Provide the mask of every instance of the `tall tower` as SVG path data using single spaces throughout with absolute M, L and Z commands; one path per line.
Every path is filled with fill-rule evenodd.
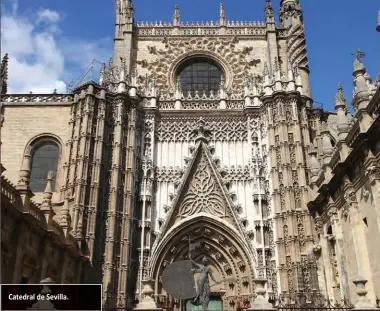
M 302 9 L 299 0 L 281 0 L 280 15 L 280 21 L 281 27 L 287 29 L 287 54 L 293 67 L 298 67 L 299 69 L 305 96 L 311 97 L 310 89 L 309 74 L 310 73 L 306 47 L 306 40 L 304 28 L 303 15 Z
M 125 59 L 126 69 L 126 74 L 130 74 L 132 65 L 133 36 L 134 10 L 132 0 L 116 0 L 116 22 L 114 44 L 114 61 L 116 66 L 121 65 L 121 58 Z

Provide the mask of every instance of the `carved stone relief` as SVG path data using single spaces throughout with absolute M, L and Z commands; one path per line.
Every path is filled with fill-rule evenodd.
M 229 141 L 233 140 L 240 141 L 246 141 L 248 138 L 248 132 L 245 120 L 238 118 L 229 120 L 218 118 L 208 119 L 204 119 L 206 125 L 212 134 L 209 138 L 212 141 Z M 193 141 L 196 137 L 194 130 L 197 126 L 198 119 L 184 118 L 185 119 L 167 120 L 161 121 L 157 126 L 157 135 L 158 141 Z
M 152 61 L 142 60 L 137 62 L 142 68 L 147 69 L 149 73 L 155 73 L 157 77 L 157 85 L 160 92 L 165 93 L 169 93 L 174 89 L 175 83 L 174 71 L 176 67 L 180 62 L 188 57 L 199 55 L 209 57 L 217 61 L 223 68 L 226 74 L 227 87 L 238 86 L 237 88 L 234 87 L 233 91 L 241 92 L 243 87 L 244 77 L 253 67 L 257 66 L 258 61 L 251 56 L 252 48 L 245 47 L 241 49 L 236 48 L 238 41 L 236 37 L 228 38 L 211 37 L 207 38 L 203 37 L 196 37 L 189 39 L 173 39 L 165 37 L 162 42 L 166 45 L 164 49 L 150 48 L 150 53 L 156 57 Z

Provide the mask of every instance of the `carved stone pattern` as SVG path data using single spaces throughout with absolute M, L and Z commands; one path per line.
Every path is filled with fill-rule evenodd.
M 279 168 L 282 164 L 281 154 L 281 150 L 280 147 L 276 147 L 276 155 L 277 165 Z
M 286 248 L 286 252 L 288 250 L 289 244 L 289 232 L 288 227 L 289 226 L 285 225 L 283 227 L 284 240 L 284 244 Z
M 304 227 L 302 223 L 298 223 L 297 228 L 299 244 L 300 244 L 301 252 L 303 252 L 305 247 L 306 242 L 305 238 L 305 234 Z
M 301 193 L 300 188 L 298 184 L 299 183 L 294 183 L 293 185 L 295 205 L 296 208 L 301 208 Z
M 297 183 L 298 181 L 298 172 L 296 170 L 292 170 L 292 177 L 293 183 Z
M 286 122 L 289 123 L 293 122 L 292 109 L 291 105 L 286 105 Z
M 194 102 L 182 102 L 182 109 L 187 110 L 209 110 L 218 109 L 220 104 L 219 102 L 205 101 L 196 101 Z
M 299 67 L 303 67 L 308 68 L 308 61 L 306 47 L 306 42 L 304 33 L 302 25 L 297 25 L 289 30 L 287 39 L 288 53 L 290 59 L 293 65 Z
M 275 248 L 274 237 L 274 233 L 272 228 L 271 227 L 268 231 L 269 240 L 270 252 L 271 256 L 274 256 L 275 254 Z
M 263 258 L 263 254 L 261 249 L 259 250 L 258 248 L 257 253 L 257 267 L 258 277 L 260 278 L 264 278 L 264 267 Z
M 294 288 L 293 268 L 292 261 L 290 256 L 286 256 L 286 268 L 287 272 L 288 284 L 289 293 L 293 293 L 295 289 Z
M 266 118 L 264 115 L 263 118 L 260 123 L 260 128 L 261 136 L 262 138 L 266 138 L 267 134 L 267 129 Z
M 223 196 L 219 188 L 216 181 L 212 176 L 209 165 L 208 165 L 205 154 L 202 154 L 196 171 L 187 192 L 179 209 L 179 215 L 182 217 L 187 217 L 202 212 L 206 212 L 217 217 L 226 217 L 225 204 L 222 198 Z
M 238 165 L 237 167 L 233 166 L 229 167 L 229 168 L 225 166 L 225 167 L 221 168 L 219 171 L 225 183 L 237 180 L 242 181 L 248 181 L 252 180 L 252 177 L 250 173 L 250 169 L 248 165 L 244 166 Z
M 273 293 L 276 294 L 278 293 L 277 273 L 276 263 L 275 259 L 274 261 L 273 259 L 270 263 L 271 278 L 272 286 Z
M 184 56 L 189 55 L 195 51 L 199 51 L 207 53 L 216 53 L 223 61 L 229 65 L 233 73 L 232 82 L 234 86 L 241 86 L 239 92 L 243 87 L 244 77 L 246 73 L 250 71 L 254 64 L 251 62 L 249 55 L 252 48 L 246 48 L 238 49 L 236 43 L 236 38 L 225 38 L 213 37 L 209 38 L 201 37 L 195 37 L 193 38 L 183 38 L 177 39 L 169 38 L 164 38 L 165 48 L 163 49 L 156 49 L 155 54 L 156 58 L 148 61 L 144 60 L 137 63 L 144 68 L 144 67 L 151 73 L 156 74 L 157 80 L 157 86 L 161 93 L 168 93 L 170 90 L 169 78 L 171 66 Z
M 282 184 L 280 184 L 280 195 L 281 209 L 284 210 L 286 206 L 285 193 L 284 185 Z
M 278 124 L 278 110 L 277 105 L 274 104 L 272 110 L 272 119 L 274 124 Z
M 278 174 L 279 179 L 279 183 L 282 184 L 283 184 L 283 174 L 284 173 L 280 172 Z
M 209 120 L 205 119 L 205 124 L 211 133 L 210 139 L 216 141 L 248 141 L 248 132 L 246 122 L 242 120 L 230 120 L 232 121 L 224 120 Z M 159 122 L 157 130 L 158 141 L 193 141 L 196 137 L 194 130 L 197 126 L 198 119 L 184 119 L 182 120 L 165 122 L 167 121 Z
M 301 261 L 302 273 L 302 277 L 303 281 L 304 289 L 306 292 L 310 292 L 312 291 L 311 276 L 310 269 L 307 256 L 305 255 L 301 255 Z
M 156 170 L 155 177 L 158 182 L 171 182 L 175 183 L 180 181 L 184 173 L 184 170 L 178 167 L 175 168 L 171 167 L 167 167 L 163 166 L 165 167 L 156 167 Z

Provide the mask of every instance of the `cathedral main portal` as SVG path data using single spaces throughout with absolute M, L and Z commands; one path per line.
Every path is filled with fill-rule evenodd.
M 234 297 L 242 295 L 250 295 L 253 291 L 253 286 L 255 259 L 254 252 L 238 220 L 220 176 L 213 163 L 207 145 L 200 141 L 193 152 L 193 158 L 188 168 L 181 185 L 173 202 L 172 208 L 162 228 L 162 233 L 154 243 L 150 263 L 150 269 L 151 279 L 155 281 L 154 291 L 156 295 L 168 295 L 162 284 L 162 273 L 169 265 L 175 261 L 190 259 L 189 255 L 191 249 L 191 259 L 198 263 L 202 263 L 202 259 L 206 257 L 213 277 L 210 281 L 210 291 L 219 295 L 210 299 L 209 310 L 222 310 L 221 305 L 226 309 L 230 297 Z M 198 306 L 188 301 L 182 304 L 183 310 L 197 310 Z M 195 285 L 199 275 L 195 274 Z

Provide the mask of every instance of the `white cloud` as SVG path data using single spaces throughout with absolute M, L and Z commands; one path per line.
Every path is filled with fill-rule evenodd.
M 55 23 L 59 22 L 61 19 L 61 17 L 59 13 L 55 11 L 53 11 L 49 9 L 41 9 L 37 14 L 37 20 L 38 22 Z
M 2 51 L 9 54 L 9 74 L 8 93 L 15 93 L 52 93 L 55 88 L 60 93 L 66 93 L 66 84 L 64 80 L 69 80 L 77 77 L 91 62 L 93 58 L 103 61 L 110 57 L 112 52 L 106 45 L 113 40 L 100 40 L 92 42 L 75 38 L 62 37 L 58 26 L 62 18 L 60 13 L 47 9 L 42 9 L 34 16 L 24 16 L 18 13 L 18 0 L 11 0 L 12 11 L 3 11 L 1 34 Z

